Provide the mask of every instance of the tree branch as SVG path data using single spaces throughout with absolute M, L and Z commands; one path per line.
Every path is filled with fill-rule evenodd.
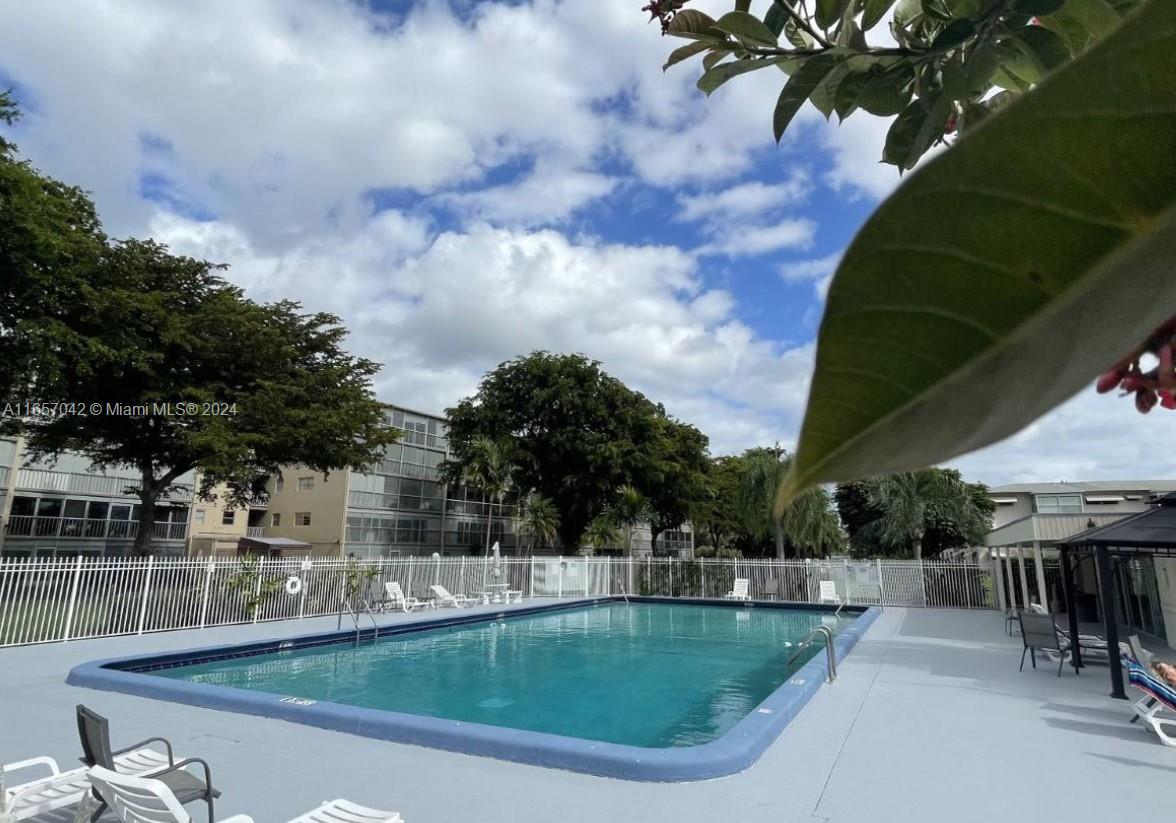
M 802 28 L 817 42 L 826 48 L 831 48 L 832 44 L 815 30 L 804 17 L 803 17 L 784 0 L 774 0 L 775 5 L 781 7 L 793 20 L 798 26 Z

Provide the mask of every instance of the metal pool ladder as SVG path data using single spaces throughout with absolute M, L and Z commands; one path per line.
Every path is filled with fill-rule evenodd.
M 815 628 L 801 641 L 796 650 L 790 657 L 785 666 L 786 670 L 813 641 L 817 637 L 823 637 L 827 657 L 828 673 L 828 678 L 827 682 L 831 683 L 835 681 L 837 676 L 835 652 L 833 642 L 833 632 L 826 626 L 822 625 Z
M 352 619 L 356 630 L 355 641 L 356 648 L 359 646 L 361 633 L 360 627 L 359 612 L 351 606 L 350 602 L 344 597 L 341 602 L 340 619 L 341 621 L 342 611 L 345 605 L 347 612 Z M 373 640 L 378 640 L 378 624 L 375 619 L 373 610 L 368 600 L 365 598 L 362 600 L 363 608 L 362 612 L 367 614 L 373 625 Z

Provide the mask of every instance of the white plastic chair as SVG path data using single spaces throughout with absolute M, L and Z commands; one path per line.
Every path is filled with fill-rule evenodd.
M 840 605 L 842 601 L 837 591 L 835 582 L 830 580 L 821 580 L 819 583 L 819 604 L 831 604 Z
M 192 818 L 164 783 L 150 778 L 118 774 L 96 766 L 89 770 L 89 779 L 122 823 L 192 823 Z M 293 819 L 289 823 L 404 823 L 399 813 L 368 808 L 344 799 L 326 802 L 305 814 Z M 218 823 L 254 823 L 249 815 L 240 814 L 223 819 Z
M 407 597 L 398 582 L 393 581 L 384 583 L 386 595 L 385 605 L 389 608 L 406 612 L 411 612 L 414 608 L 423 607 L 425 603 L 414 597 Z
M 725 595 L 725 599 L 732 599 L 746 601 L 750 601 L 749 586 L 749 579 L 743 578 L 735 578 L 732 590 Z
M 6 776 L 21 770 L 42 767 L 48 770 L 48 775 L 22 783 L 8 786 L 5 791 L 7 812 L 17 821 L 76 805 L 91 789 L 86 766 L 63 771 L 52 757 L 43 756 L 2 765 Z M 124 774 L 145 774 L 168 768 L 171 764 L 167 755 L 148 746 L 113 757 L 116 767 Z
M 452 595 L 444 586 L 437 584 L 433 584 L 430 588 L 438 605 L 443 606 L 449 606 L 461 608 L 479 602 L 475 599 L 470 598 L 463 594 Z

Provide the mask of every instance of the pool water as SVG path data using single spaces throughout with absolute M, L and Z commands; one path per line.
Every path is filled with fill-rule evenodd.
M 154 670 L 151 675 L 207 684 L 261 691 L 293 697 L 645 747 L 668 748 L 702 744 L 720 738 L 822 648 L 816 643 L 786 668 L 796 645 L 816 626 L 827 625 L 837 633 L 855 618 L 805 610 L 615 602 L 413 632 L 355 646 L 341 643 Z

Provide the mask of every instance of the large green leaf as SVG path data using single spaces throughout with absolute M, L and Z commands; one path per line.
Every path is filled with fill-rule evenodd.
M 778 143 L 792 119 L 813 91 L 837 64 L 838 58 L 829 54 L 822 54 L 805 60 L 796 70 L 785 85 L 779 97 L 774 111 L 773 120 L 774 133 Z
M 818 340 L 816 369 L 795 462 L 778 498 L 782 504 L 811 485 L 931 465 L 1006 438 L 1077 392 L 1176 311 L 1176 74 L 1170 70 L 1176 47 L 1176 2 L 1153 0 L 1083 56 L 1047 77 L 1036 90 L 987 118 L 953 148 L 926 163 L 868 221 L 845 254 L 830 290 Z
M 714 29 L 715 21 L 705 13 L 692 9 L 685 9 L 677 13 L 670 22 L 666 32 L 671 35 L 699 40 L 714 40 L 721 37 L 721 33 Z
M 789 61 L 796 62 L 797 58 L 791 58 L 784 56 L 768 58 L 736 60 L 732 62 L 721 63 L 706 71 L 702 74 L 697 82 L 697 87 L 708 95 L 730 79 L 739 75 Z
M 896 0 L 865 0 L 864 11 L 862 21 L 862 29 L 869 30 L 875 26 L 882 19 Z
M 746 12 L 738 11 L 733 11 L 722 16 L 714 23 L 714 27 L 737 38 L 742 42 L 751 46 L 766 46 L 771 47 L 777 45 L 777 39 L 774 33 L 758 18 Z

